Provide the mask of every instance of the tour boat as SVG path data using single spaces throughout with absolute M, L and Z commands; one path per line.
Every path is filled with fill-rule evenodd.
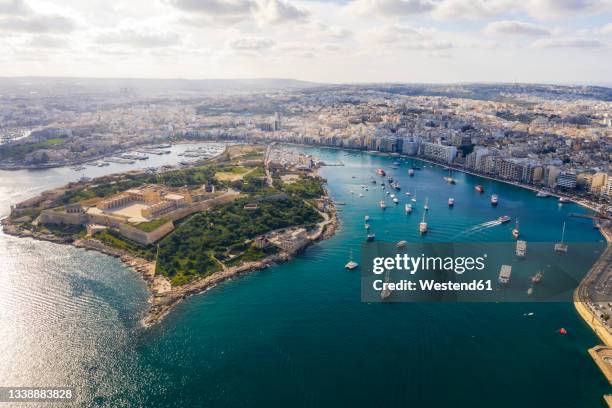
M 527 245 L 526 241 L 521 240 L 517 240 L 516 247 L 516 255 L 519 257 L 524 257 L 526 254 Z
M 498 196 L 494 194 L 491 197 L 490 201 L 492 206 L 497 206 L 498 202 Z
M 454 205 L 454 198 L 450 197 L 448 200 L 448 205 L 449 207 L 453 207 Z
M 375 240 L 375 234 L 373 233 L 369 233 L 371 234 L 367 234 L 366 239 L 366 241 L 370 242 Z
M 518 238 L 520 234 L 519 227 L 519 225 L 518 218 L 515 223 L 515 226 L 512 231 L 512 234 L 515 239 L 519 239 Z
M 414 168 L 413 170 L 412 168 L 408 170 L 408 175 L 412 177 L 413 175 L 414 177 Z
M 531 277 L 531 282 L 535 284 L 540 283 L 543 277 L 543 273 L 542 271 L 538 271 L 535 275 Z
M 485 191 L 483 186 L 481 185 L 476 185 L 475 188 L 476 191 L 480 193 L 484 193 L 484 191 Z
M 396 246 L 398 248 L 404 248 L 407 244 L 408 242 L 404 240 L 402 240 L 398 242 L 397 241 Z
M 562 233 L 561 242 L 555 244 L 554 249 L 557 252 L 567 252 L 568 248 L 568 245 L 564 243 L 565 225 L 565 221 L 563 224 Z
M 384 177 L 386 175 L 385 171 L 381 168 L 378 168 L 376 171 L 377 174 Z
M 424 207 L 424 208 L 427 212 L 429 210 L 428 199 L 427 197 L 425 200 Z
M 385 210 L 387 206 L 384 200 L 380 200 L 379 203 L 380 208 L 384 210 L 384 208 Z
M 513 268 L 509 265 L 502 265 L 498 278 L 499 283 L 503 284 L 504 285 L 509 283 L 511 275 L 512 269 Z
M 392 200 L 394 203 L 395 204 L 397 205 L 399 202 L 398 198 L 396 197 L 395 196 Z
M 425 220 L 425 213 L 423 213 L 423 217 L 421 222 L 419 224 L 419 232 L 422 234 L 426 233 L 428 230 L 428 225 L 426 221 Z
M 509 222 L 511 218 L 509 216 L 505 215 L 504 216 L 500 216 L 498 219 L 498 220 L 500 223 L 504 223 Z
M 405 204 L 405 212 L 409 214 L 410 213 L 413 211 L 412 205 L 408 203 L 409 204 Z

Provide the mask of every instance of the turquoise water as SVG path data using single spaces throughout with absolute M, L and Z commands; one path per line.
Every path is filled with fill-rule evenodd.
M 522 234 L 527 241 L 554 241 L 560 238 L 562 221 L 567 221 L 566 240 L 596 242 L 602 238 L 587 221 L 568 218 L 568 213 L 582 211 L 576 204 L 559 206 L 554 199 L 538 199 L 533 192 L 455 172 L 456 186 L 443 183 L 444 170 L 428 165 L 409 179 L 405 163 L 396 172 L 400 177 L 402 203 L 383 212 L 377 207 L 383 193 L 372 188 L 360 199 L 357 195 L 379 166 L 389 169 L 394 159 L 332 149 L 307 150 L 328 163 L 343 162 L 346 166 L 321 169 L 333 198 L 348 204 L 340 207 L 341 228 L 332 239 L 318 243 L 293 261 L 230 281 L 181 303 L 164 322 L 148 330 L 140 330 L 136 323 L 146 307 L 146 294 L 136 275 L 125 269 L 114 259 L 64 246 L 0 236 L 1 273 L 0 322 L 9 336 L 0 336 L 2 385 L 63 384 L 78 386 L 81 406 L 214 407 L 275 406 L 424 406 L 517 407 L 604 407 L 602 396 L 611 390 L 586 351 L 598 341 L 576 313 L 571 303 L 422 303 L 376 304 L 360 303 L 360 273 L 344 270 L 350 247 L 357 259 L 364 238 L 363 215 L 370 214 L 377 239 L 400 240 L 511 242 L 511 224 L 483 228 L 482 224 L 504 214 L 520 218 Z M 429 234 L 423 238 L 417 233 L 424 198 L 429 196 Z M 419 209 L 408 217 L 403 210 L 406 190 L 417 191 Z M 500 195 L 500 205 L 493 209 L 488 202 L 491 192 Z M 472 187 L 483 183 L 487 193 L 478 196 Z M 456 200 L 455 208 L 449 209 L 446 202 L 451 194 Z M 569 334 L 561 337 L 555 331 L 564 326 Z M 525 312 L 537 313 L 531 320 L 522 316 Z

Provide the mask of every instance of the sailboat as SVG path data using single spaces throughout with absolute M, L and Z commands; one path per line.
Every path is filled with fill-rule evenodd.
M 408 215 L 409 214 L 413 211 L 413 208 L 411 204 L 410 203 L 406 203 L 408 204 L 405 204 L 405 211 Z
M 561 242 L 555 244 L 554 249 L 557 252 L 562 252 L 566 253 L 568 249 L 568 245 L 564 243 L 565 226 L 566 226 L 564 221 L 563 225 L 562 232 Z
M 515 226 L 513 230 L 512 231 L 512 236 L 515 238 L 513 239 L 518 239 L 520 234 L 519 227 L 519 223 L 518 218 L 515 223 Z
M 428 230 L 428 226 L 426 221 L 425 218 L 426 213 L 423 213 L 423 215 L 421 223 L 419 223 L 419 232 L 422 234 L 426 233 Z
M 413 195 L 411 200 L 412 202 L 416 202 L 417 201 L 416 188 L 414 194 L 415 195 Z
M 390 274 L 389 270 L 387 270 L 385 276 L 385 282 L 387 285 L 384 285 L 384 289 L 381 292 L 380 297 L 381 295 L 381 300 L 385 300 L 387 298 L 391 295 L 391 291 L 388 288 L 388 284 L 390 279 L 389 273 Z
M 424 208 L 427 212 L 429 210 L 428 199 L 427 197 L 425 200 L 424 207 Z

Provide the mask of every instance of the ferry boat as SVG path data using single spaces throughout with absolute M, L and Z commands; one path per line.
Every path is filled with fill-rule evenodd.
M 429 210 L 428 199 L 427 197 L 425 200 L 424 207 L 424 208 L 427 212 Z
M 396 197 L 395 196 L 392 200 L 394 203 L 395 204 L 397 205 L 399 202 L 398 198 Z
M 409 204 L 405 204 L 405 211 L 408 215 L 409 214 L 413 211 L 413 209 L 412 205 L 408 203 Z
M 493 194 L 490 199 L 491 205 L 496 206 L 498 205 L 498 196 L 494 194 Z
M 396 243 L 396 245 L 397 248 L 402 248 L 407 247 L 405 246 L 409 243 L 407 241 L 403 240 L 402 240 Z
M 563 224 L 562 233 L 561 242 L 555 244 L 554 249 L 557 252 L 562 252 L 566 253 L 568 249 L 568 245 L 564 243 L 565 225 L 565 221 Z
M 475 191 L 479 192 L 480 193 L 484 193 L 484 191 L 485 191 L 483 186 L 481 185 L 476 185 L 475 187 Z
M 498 278 L 499 283 L 503 285 L 505 285 L 509 283 L 511 275 L 512 269 L 513 268 L 509 265 L 502 265 Z
M 537 192 L 536 197 L 541 198 L 545 198 L 550 196 L 550 194 L 542 190 L 541 190 Z
M 408 175 L 412 177 L 413 175 L 414 177 L 414 168 L 413 170 L 412 168 L 408 170 Z
M 513 239 L 518 239 L 518 238 L 520 234 L 519 227 L 519 223 L 518 218 L 515 223 L 515 226 L 512 231 L 512 236 L 515 238 Z
M 538 271 L 535 275 L 531 277 L 531 282 L 535 284 L 540 283 L 543 277 L 543 273 L 542 271 Z
M 377 174 L 383 177 L 387 174 L 386 173 L 382 168 L 378 168 L 376 171 Z
M 370 242 L 375 240 L 375 234 L 373 233 L 368 233 L 366 237 L 366 241 Z
M 505 223 L 510 221 L 511 218 L 509 216 L 505 215 L 504 216 L 500 216 L 497 220 L 501 223 Z
M 565 203 L 569 203 L 572 201 L 569 198 L 565 197 L 559 197 L 558 202 L 561 204 Z
M 425 219 L 425 213 L 423 213 L 423 217 L 421 222 L 419 224 L 419 231 L 421 234 L 425 234 L 428 230 L 428 225 Z
M 526 254 L 527 245 L 526 241 L 520 240 L 518 240 L 516 244 L 516 255 L 519 257 L 524 257 Z
M 449 207 L 453 207 L 454 205 L 454 198 L 450 197 L 448 200 L 448 205 Z
M 385 210 L 387 206 L 384 200 L 380 200 L 379 203 L 380 208 L 384 210 L 384 208 Z

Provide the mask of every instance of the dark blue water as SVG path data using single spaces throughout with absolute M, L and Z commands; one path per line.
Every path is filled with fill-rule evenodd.
M 574 242 L 597 242 L 603 238 L 587 222 L 567 217 L 569 213 L 582 211 L 576 204 L 559 206 L 554 199 L 537 199 L 534 193 L 503 184 L 456 173 L 457 185 L 443 183 L 444 170 L 429 165 L 408 179 L 406 163 L 395 172 L 402 186 L 401 204 L 382 213 L 377 204 L 383 193 L 372 188 L 360 199 L 361 184 L 368 185 L 376 167 L 389 168 L 394 159 L 330 149 L 310 149 L 312 153 L 330 163 L 343 162 L 345 167 L 326 167 L 322 171 L 333 199 L 348 203 L 340 207 L 341 228 L 335 236 L 312 247 L 293 261 L 231 281 L 181 303 L 165 321 L 149 330 L 140 331 L 136 324 L 145 303 L 139 279 L 106 257 L 69 248 L 3 237 L 16 259 L 7 276 L 25 275 L 23 281 L 35 281 L 37 270 L 58 270 L 75 285 L 59 289 L 75 313 L 63 321 L 58 317 L 42 323 L 53 308 L 44 308 L 40 326 L 11 330 L 2 350 L 11 363 L 2 365 L 6 385 L 22 385 L 54 379 L 75 384 L 81 389 L 81 406 L 213 407 L 282 406 L 395 406 L 544 407 L 604 407 L 602 395 L 611 389 L 586 351 L 598 341 L 569 303 L 431 303 L 369 304 L 360 302 L 360 274 L 343 269 L 351 247 L 357 259 L 364 236 L 363 216 L 369 214 L 378 239 L 396 240 L 467 241 L 511 242 L 511 225 L 484 227 L 480 224 L 504 214 L 520 219 L 522 236 L 529 241 L 555 241 L 560 238 L 562 221 L 567 221 L 566 240 Z M 48 267 L 32 267 L 28 258 L 43 247 L 63 256 L 44 262 Z M 423 238 L 416 232 L 425 197 L 429 197 L 429 234 Z M 417 189 L 418 210 L 410 216 L 404 215 L 405 191 Z M 23 315 L 11 310 L 9 301 L 0 317 L 17 321 Z M 492 209 L 488 200 L 491 192 L 500 195 L 500 206 Z M 42 349 L 29 334 L 45 337 L 48 346 Z M 80 301 L 90 297 L 89 304 L 73 308 L 70 295 Z M 474 185 L 480 183 L 488 191 L 482 195 L 474 193 Z M 32 346 L 22 346 L 13 333 L 18 332 Z M 446 207 L 449 195 L 456 199 L 455 209 Z M 558 327 L 566 327 L 568 336 L 557 335 Z M 23 255 L 23 241 L 33 248 Z M 523 313 L 536 312 L 533 319 L 524 318 Z M 38 362 L 45 355 L 48 365 Z M 21 350 L 18 358 L 10 350 Z M 2 282 L 9 287 L 15 279 Z

